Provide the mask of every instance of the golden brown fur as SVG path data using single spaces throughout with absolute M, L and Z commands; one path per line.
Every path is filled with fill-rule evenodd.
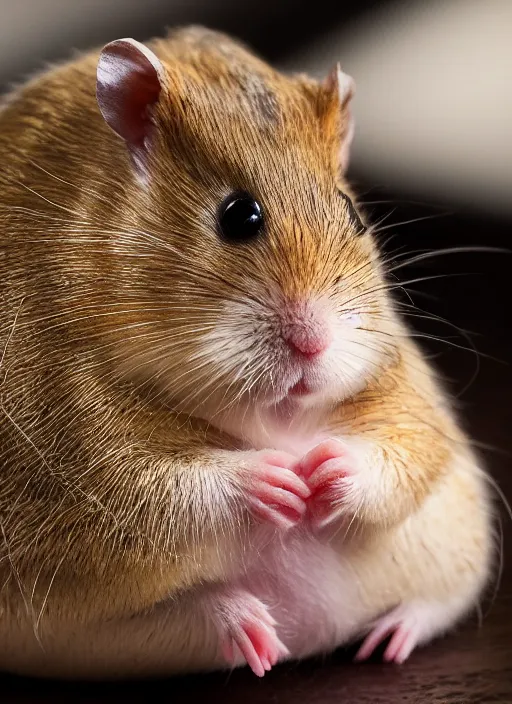
M 351 296 L 365 296 L 365 311 L 382 333 L 374 337 L 380 361 L 361 389 L 336 407 L 327 427 L 371 438 L 389 469 L 382 492 L 357 512 L 354 534 L 375 539 L 375 530 L 391 530 L 416 511 L 446 477 L 455 454 L 470 455 L 430 371 L 393 312 L 372 238 L 357 238 L 339 187 L 350 192 L 341 175 L 333 173 L 333 154 L 344 125 L 328 88 L 303 77 L 285 78 L 227 38 L 194 28 L 149 45 L 167 69 L 165 93 L 153 116 L 159 126 L 150 159 L 153 187 L 150 195 L 137 184 L 126 149 L 101 118 L 95 98 L 96 52 L 48 72 L 19 90 L 0 112 L 0 449 L 0 577 L 5 584 L 0 595 L 0 616 L 43 624 L 56 619 L 88 621 L 138 613 L 183 588 L 230 575 L 230 553 L 240 552 L 248 538 L 251 520 L 238 499 L 244 489 L 240 461 L 226 450 L 247 448 L 243 442 L 193 413 L 211 390 L 210 405 L 237 400 L 246 380 L 227 384 L 220 370 L 188 361 L 197 350 L 197 329 L 212 329 L 223 305 L 251 279 L 256 292 L 274 285 L 287 297 L 330 291 L 333 271 L 346 276 Z M 269 236 L 263 245 L 243 251 L 218 243 L 212 214 L 225 195 L 233 189 L 249 190 L 266 204 Z M 151 373 L 150 357 L 166 352 L 176 384 L 169 389 L 162 372 Z M 210 512 L 208 498 L 225 480 L 233 490 Z

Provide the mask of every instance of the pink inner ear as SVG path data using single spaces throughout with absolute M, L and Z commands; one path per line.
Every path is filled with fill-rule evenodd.
M 150 129 L 150 124 L 148 108 L 158 101 L 161 89 L 159 73 L 160 64 L 157 58 L 147 49 L 133 40 L 118 40 L 107 45 L 102 51 L 97 68 L 97 101 L 103 116 L 108 125 L 132 147 L 139 148 L 144 146 L 144 141 Z
M 354 120 L 351 108 L 351 101 L 354 93 L 355 87 L 353 79 L 342 71 L 337 63 L 324 81 L 324 87 L 328 95 L 336 108 L 336 119 L 338 123 L 339 137 L 338 168 L 340 173 L 344 174 L 348 167 L 350 158 L 350 151 L 354 133 Z

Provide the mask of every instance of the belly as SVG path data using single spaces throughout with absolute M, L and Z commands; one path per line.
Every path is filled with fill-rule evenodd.
M 84 678 L 108 678 L 175 674 L 190 671 L 219 669 L 227 666 L 219 656 L 218 636 L 212 623 L 200 606 L 202 596 L 200 587 L 182 596 L 157 605 L 150 612 L 108 622 L 92 624 L 54 623 L 40 630 L 38 641 L 30 624 L 20 627 L 4 622 L 0 627 L 0 668 L 20 673 L 45 677 Z M 367 612 L 358 595 L 357 582 L 347 561 L 327 545 L 321 544 L 302 531 L 294 531 L 281 540 L 273 540 L 261 545 L 238 583 L 266 604 L 277 623 L 276 628 L 280 638 L 288 648 L 293 659 L 331 650 L 356 634 L 367 617 Z
M 242 585 L 264 602 L 277 622 L 278 635 L 288 648 L 295 659 L 319 652 L 326 652 L 356 636 L 374 615 L 363 597 L 358 578 L 348 557 L 325 542 L 320 541 L 303 530 L 296 530 L 287 535 L 285 539 L 271 543 L 258 551 L 258 557 L 251 565 L 242 579 Z

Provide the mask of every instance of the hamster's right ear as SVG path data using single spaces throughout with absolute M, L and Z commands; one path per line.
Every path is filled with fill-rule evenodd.
M 147 158 L 153 126 L 151 108 L 158 102 L 163 85 L 165 71 L 161 63 L 154 53 L 145 46 L 133 39 L 128 38 L 114 41 L 106 45 L 101 52 L 97 67 L 97 83 L 96 92 L 99 108 L 106 122 L 114 132 L 124 139 L 134 163 L 137 175 L 142 181 L 147 182 Z
M 351 103 L 355 90 L 355 85 L 353 79 L 342 71 L 339 64 L 336 64 L 322 84 L 323 96 L 323 119 L 327 136 L 330 140 L 333 160 L 333 168 L 336 174 L 342 178 L 348 167 L 350 155 L 350 150 L 354 134 L 354 120 L 351 107 Z

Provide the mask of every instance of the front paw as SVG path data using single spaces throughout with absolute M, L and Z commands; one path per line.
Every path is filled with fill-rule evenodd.
M 297 458 L 284 452 L 269 450 L 247 452 L 244 492 L 249 510 L 256 518 L 264 522 L 268 522 L 284 530 L 288 529 L 299 523 L 306 513 L 307 508 L 306 501 L 310 495 L 310 490 L 305 482 L 296 472 Z
M 330 439 L 322 442 L 312 449 L 299 463 L 299 472 L 303 477 L 311 492 L 311 496 L 308 501 L 308 511 L 311 525 L 318 531 L 336 522 L 345 518 L 350 521 L 356 517 L 364 500 L 365 465 L 359 452 L 349 444 L 335 439 Z

